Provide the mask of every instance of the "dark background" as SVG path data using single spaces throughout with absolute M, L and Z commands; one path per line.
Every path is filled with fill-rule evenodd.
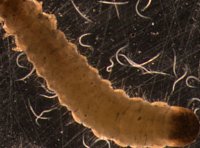
M 87 56 L 89 63 L 98 69 L 102 77 L 111 81 L 114 88 L 122 88 L 131 96 L 141 96 L 150 101 L 156 101 L 160 100 L 165 101 L 172 105 L 182 106 L 194 109 L 199 108 L 200 102 L 196 101 L 189 107 L 188 103 L 191 99 L 200 97 L 200 82 L 193 80 L 188 82 L 196 87 L 192 89 L 186 85 L 186 78 L 191 75 L 200 78 L 200 0 L 153 0 L 151 5 L 146 11 L 142 12 L 141 9 L 147 4 L 148 0 L 142 0 L 138 7 L 139 11 L 144 15 L 152 19 L 146 19 L 142 18 L 136 14 L 135 7 L 137 1 L 129 0 L 129 4 L 118 6 L 120 17 L 117 16 L 115 6 L 100 3 L 96 0 L 75 0 L 73 1 L 82 13 L 86 15 L 93 22 L 88 22 L 78 14 L 70 0 L 43 0 L 44 12 L 55 14 L 58 20 L 58 28 L 64 32 L 69 40 L 77 44 L 80 53 Z M 108 144 L 104 141 L 95 142 L 96 138 L 91 131 L 76 123 L 74 123 L 70 113 L 66 108 L 59 106 L 58 98 L 49 99 L 41 95 L 53 95 L 44 89 L 45 83 L 43 79 L 36 76 L 35 72 L 29 77 L 22 82 L 17 80 L 27 75 L 31 71 L 32 66 L 27 60 L 24 54 L 19 59 L 19 63 L 26 68 L 21 68 L 17 66 L 16 61 L 17 57 L 20 53 L 11 50 L 16 46 L 13 37 L 5 37 L 5 33 L 1 25 L 0 34 L 0 148 L 20 148 L 83 148 L 85 143 L 89 146 L 95 148 L 108 148 Z M 144 66 L 148 69 L 166 73 L 169 75 L 145 74 L 137 68 L 131 66 L 121 56 L 120 61 L 125 62 L 125 66 L 120 65 L 114 58 L 114 66 L 111 73 L 106 71 L 106 67 L 110 65 L 109 59 L 115 54 L 117 50 L 126 45 L 128 46 L 121 52 L 136 63 L 142 63 L 159 54 L 159 58 Z M 39 127 L 35 121 L 36 118 L 31 110 L 31 108 L 39 115 L 42 111 L 56 107 L 57 108 L 43 115 L 50 118 L 47 120 L 38 119 Z M 94 50 L 80 46 L 78 40 L 83 33 L 92 33 L 81 40 L 86 44 L 92 46 Z M 177 83 L 174 91 L 172 92 L 173 83 L 184 74 L 187 69 L 187 76 Z M 195 143 L 188 147 L 196 148 L 200 147 L 198 138 Z M 176 55 L 176 77 L 173 71 L 174 56 Z M 118 147 L 111 142 L 111 148 Z

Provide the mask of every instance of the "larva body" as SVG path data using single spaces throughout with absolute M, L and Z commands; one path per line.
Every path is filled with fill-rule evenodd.
M 199 123 L 196 116 L 189 110 L 181 107 L 169 106 L 165 103 L 160 102 L 150 103 L 140 98 L 129 98 L 123 90 L 114 90 L 111 86 L 110 82 L 102 79 L 98 74 L 97 70 L 88 65 L 86 58 L 77 53 L 76 46 L 69 42 L 61 31 L 57 30 L 55 17 L 52 15 L 48 15 L 42 12 L 41 4 L 34 0 L 0 0 L 0 15 L 5 22 L 6 26 L 5 28 L 8 33 L 15 35 L 18 48 L 24 50 L 27 55 L 29 60 L 33 63 L 37 71 L 38 75 L 44 77 L 51 89 L 55 90 L 58 95 L 61 104 L 66 106 L 71 111 L 73 116 L 76 121 L 91 129 L 97 137 L 112 140 L 122 146 L 183 146 L 192 142 L 198 134 L 199 128 Z

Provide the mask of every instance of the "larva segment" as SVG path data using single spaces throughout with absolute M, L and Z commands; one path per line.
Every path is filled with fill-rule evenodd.
M 170 127 L 171 133 L 170 131 L 169 140 L 170 138 L 174 146 L 175 145 L 182 145 L 182 147 L 185 143 L 189 143 L 195 139 L 198 134 L 199 128 L 199 123 L 197 119 L 197 118 L 194 113 L 189 110 L 184 109 L 180 107 L 173 107 L 175 106 L 171 107 L 171 111 L 173 112 L 170 118 L 170 123 L 171 121 Z
M 17 44 L 17 46 L 26 52 L 29 60 L 33 63 L 38 75 L 44 77 L 48 83 L 48 86 L 57 93 L 61 104 L 65 106 L 72 111 L 73 116 L 76 121 L 91 129 L 97 137 L 112 140 L 122 146 L 183 146 L 193 142 L 198 134 L 199 128 L 199 123 L 196 116 L 190 110 L 179 107 L 169 106 L 165 103 L 159 102 L 151 103 L 144 101 L 140 98 L 129 98 L 123 90 L 114 90 L 111 86 L 110 82 L 101 78 L 98 74 L 97 70 L 88 65 L 86 58 L 80 55 L 77 51 L 75 46 L 66 39 L 63 33 L 56 28 L 56 20 L 54 16 L 43 13 L 41 6 L 36 0 L 0 0 L 0 16 L 4 19 L 6 26 L 5 28 L 8 33 L 15 35 Z

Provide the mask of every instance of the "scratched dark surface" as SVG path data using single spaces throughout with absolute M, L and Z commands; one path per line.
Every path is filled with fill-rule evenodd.
M 147 0 L 143 0 L 138 4 L 138 9 L 141 14 L 152 19 L 146 19 L 136 14 L 135 7 L 138 2 L 129 0 L 128 4 L 117 6 L 119 13 L 118 17 L 115 5 L 103 4 L 96 0 L 73 0 L 44 0 L 43 6 L 45 12 L 56 14 L 58 21 L 58 26 L 66 35 L 68 39 L 77 44 L 80 53 L 88 57 L 89 63 L 98 69 L 103 78 L 108 79 L 112 82 L 114 88 L 122 88 L 131 96 L 142 96 L 150 101 L 164 100 L 173 105 L 177 105 L 195 109 L 200 106 L 200 102 L 196 101 L 188 107 L 188 102 L 194 98 L 200 98 L 200 66 L 200 0 L 153 0 L 148 9 L 143 12 L 141 11 L 147 3 Z M 43 79 L 36 76 L 35 72 L 29 77 L 23 81 L 17 80 L 27 75 L 31 71 L 32 67 L 23 54 L 19 59 L 19 64 L 25 68 L 18 67 L 16 63 L 17 56 L 20 54 L 11 50 L 15 45 L 12 37 L 3 37 L 4 32 L 1 27 L 0 34 L 0 148 L 83 148 L 85 144 L 93 148 L 107 148 L 108 144 L 104 141 L 96 141 L 97 139 L 90 130 L 74 122 L 69 111 L 59 105 L 57 98 L 49 99 L 41 95 L 53 96 L 44 89 L 45 83 Z M 113 57 L 114 66 L 111 72 L 107 72 L 106 68 L 111 64 L 109 60 L 120 48 L 126 46 L 120 53 L 125 55 L 131 60 L 137 63 L 143 63 L 156 56 L 159 55 L 156 59 L 144 66 L 148 70 L 166 73 L 166 75 L 156 74 L 144 74 L 144 70 L 131 66 L 122 56 L 118 58 L 125 64 L 121 66 Z M 43 117 L 48 117 L 48 119 L 39 119 L 37 124 L 33 111 L 38 115 L 43 111 L 54 108 L 51 112 L 44 113 Z M 85 44 L 93 47 L 93 51 L 79 44 L 79 37 L 86 33 L 91 33 L 80 40 Z M 198 138 L 196 142 L 188 147 L 195 148 L 200 147 Z M 198 79 L 188 79 L 188 84 L 193 86 L 192 88 L 186 85 L 186 79 L 190 76 L 194 76 Z M 79 11 L 83 13 L 84 17 L 81 16 L 74 7 L 72 2 L 76 5 Z M 184 75 L 187 74 L 181 80 L 177 82 L 173 91 L 173 84 Z M 111 142 L 110 144 L 112 148 L 118 147 Z M 122 2 L 128 2 L 124 0 Z

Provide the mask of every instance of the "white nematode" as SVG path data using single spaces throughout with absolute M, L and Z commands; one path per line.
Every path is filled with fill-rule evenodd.
M 123 90 L 118 89 L 114 90 L 111 86 L 110 82 L 101 78 L 99 75 L 97 70 L 88 65 L 86 58 L 78 53 L 75 45 L 69 42 L 61 31 L 57 30 L 56 20 L 54 15 L 43 13 L 41 4 L 34 0 L 0 0 L 0 17 L 5 21 L 4 29 L 10 34 L 15 35 L 17 46 L 25 52 L 30 62 L 32 62 L 38 75 L 43 77 L 47 81 L 49 88 L 55 91 L 58 96 L 60 103 L 65 106 L 71 111 L 75 121 L 91 129 L 98 138 L 112 140 L 119 145 L 124 146 L 184 146 L 189 144 L 194 141 L 198 134 L 199 128 L 199 123 L 195 114 L 191 111 L 182 107 L 170 106 L 163 102 L 158 102 L 150 103 L 140 98 L 129 98 Z

